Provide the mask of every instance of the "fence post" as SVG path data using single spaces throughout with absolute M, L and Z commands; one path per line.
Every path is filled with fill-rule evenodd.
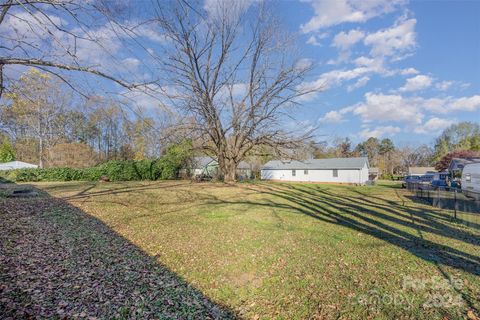
M 437 206 L 438 208 L 442 208 L 442 205 L 440 197 L 440 187 L 438 187 L 437 190 Z
M 454 218 L 456 221 L 457 217 L 457 190 L 455 187 L 454 192 Z

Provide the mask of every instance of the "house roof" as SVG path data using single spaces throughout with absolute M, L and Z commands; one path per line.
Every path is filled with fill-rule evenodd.
M 237 167 L 237 169 L 244 169 L 248 170 L 251 169 L 251 165 L 248 163 L 244 161 L 240 161 Z
M 214 162 L 214 165 L 217 165 L 217 161 L 213 158 L 208 156 L 201 156 L 199 157 L 194 157 L 192 163 L 193 163 L 193 167 L 198 168 L 203 168 L 209 165 L 213 162 Z
M 266 163 L 262 168 L 264 170 L 272 170 L 311 169 L 362 169 L 366 164 L 368 168 L 368 158 L 364 157 L 353 157 L 351 158 L 339 158 L 317 159 L 311 159 L 302 161 L 290 160 L 273 160 Z
M 448 169 L 450 171 L 458 170 L 462 170 L 465 165 L 467 164 L 476 163 L 480 163 L 480 158 L 453 158 L 450 163 Z
M 436 172 L 435 168 L 433 167 L 409 167 L 408 170 L 408 174 L 410 175 L 421 174 L 425 174 L 428 172 Z
M 208 156 L 200 156 L 198 157 L 194 157 L 192 161 L 193 166 L 196 168 L 203 168 L 209 165 L 218 165 L 218 163 L 216 159 Z M 251 169 L 251 165 L 248 163 L 244 161 L 240 161 L 237 167 L 237 169 Z
M 10 161 L 12 162 L 0 163 L 0 170 L 9 170 L 25 168 L 37 168 L 38 166 L 36 165 L 20 161 Z

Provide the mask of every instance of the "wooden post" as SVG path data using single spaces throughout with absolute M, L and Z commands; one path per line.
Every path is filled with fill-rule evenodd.
M 454 218 L 457 219 L 457 190 L 455 187 L 454 194 Z

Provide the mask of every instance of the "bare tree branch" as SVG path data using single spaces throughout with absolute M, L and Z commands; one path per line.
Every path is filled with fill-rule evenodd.
M 104 78 L 112 81 L 126 88 L 130 89 L 140 86 L 137 84 L 129 84 L 112 76 L 105 73 L 92 68 L 86 67 L 76 66 L 59 63 L 48 61 L 32 58 L 8 58 L 0 57 L 0 65 L 13 65 L 36 66 L 51 67 L 59 69 L 67 70 L 72 71 L 87 72 Z

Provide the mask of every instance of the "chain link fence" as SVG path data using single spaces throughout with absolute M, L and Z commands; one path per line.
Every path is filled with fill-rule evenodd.
M 454 188 L 443 188 L 439 187 L 435 188 L 428 184 L 418 183 L 407 183 L 407 188 L 415 198 L 419 199 L 439 209 L 449 210 L 454 218 L 465 224 L 478 228 L 480 228 L 480 200 L 467 197 L 458 189 Z

